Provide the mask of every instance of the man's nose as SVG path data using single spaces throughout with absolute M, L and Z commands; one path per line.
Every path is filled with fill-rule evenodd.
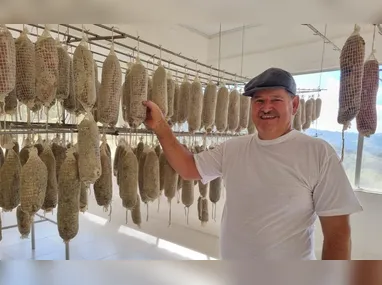
M 268 112 L 272 110 L 273 108 L 273 103 L 272 105 L 271 101 L 267 100 L 265 100 L 262 106 L 261 111 L 266 112 Z

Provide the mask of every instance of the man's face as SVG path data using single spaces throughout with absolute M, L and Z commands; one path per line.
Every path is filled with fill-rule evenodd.
M 292 97 L 285 89 L 267 89 L 265 90 L 261 90 L 256 92 L 252 99 L 252 118 L 258 132 L 260 138 L 268 140 L 277 138 L 288 132 L 291 128 L 292 116 L 296 113 L 299 103 L 299 97 L 297 96 Z

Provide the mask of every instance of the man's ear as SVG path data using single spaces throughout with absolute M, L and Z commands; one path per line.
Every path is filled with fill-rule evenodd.
M 295 96 L 294 96 L 292 100 L 293 108 L 293 112 L 292 112 L 294 116 L 296 114 L 300 103 L 300 99 L 298 95 L 297 95 Z

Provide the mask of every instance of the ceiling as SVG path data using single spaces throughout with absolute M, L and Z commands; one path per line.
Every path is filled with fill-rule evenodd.
M 145 1 L 121 0 L 83 0 L 79 1 L 73 0 L 60 1 L 38 0 L 3 0 L 0 12 L 0 22 L 11 23 L 37 22 L 86 23 L 106 23 L 110 22 L 135 24 L 140 23 L 183 23 L 208 35 L 217 33 L 219 23 L 235 23 L 227 25 L 227 29 L 240 26 L 242 22 L 249 23 L 254 22 L 267 24 L 272 23 L 320 23 L 324 22 L 341 23 L 361 23 L 382 22 L 382 9 L 380 0 L 290 0 L 286 1 L 276 0 L 263 1 L 259 0 L 192 0 L 167 0 Z
M 224 70 L 229 70 L 233 73 L 242 74 L 247 77 L 252 77 L 271 66 L 283 68 L 294 74 L 299 74 L 317 72 L 321 70 L 322 63 L 322 70 L 332 70 L 339 69 L 340 59 L 339 61 L 340 52 L 350 34 L 353 32 L 354 24 L 348 23 L 332 24 L 327 24 L 326 37 L 328 40 L 324 52 L 323 49 L 323 38 L 317 35 L 317 31 L 323 36 L 325 33 L 325 24 L 294 24 L 286 23 L 282 26 L 277 24 L 262 25 L 251 29 L 245 30 L 244 47 L 242 47 L 242 32 L 240 31 L 229 33 L 222 36 L 221 43 L 221 53 L 219 53 L 219 46 L 220 42 L 218 37 L 211 39 L 209 45 L 208 64 L 218 65 L 219 55 L 221 59 L 220 67 Z M 369 57 L 372 47 L 374 26 L 371 24 L 360 24 L 360 34 L 364 39 L 366 44 L 365 51 L 365 59 Z M 382 35 L 376 33 L 374 48 L 377 50 L 376 58 L 382 63 Z

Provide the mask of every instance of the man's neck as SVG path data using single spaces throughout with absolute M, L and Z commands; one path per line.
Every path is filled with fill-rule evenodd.
M 280 134 L 271 134 L 273 133 L 267 134 L 262 134 L 258 133 L 259 138 L 262 140 L 271 140 L 276 139 L 280 137 L 285 135 L 293 130 L 294 129 L 290 128 L 288 129 L 284 132 Z

